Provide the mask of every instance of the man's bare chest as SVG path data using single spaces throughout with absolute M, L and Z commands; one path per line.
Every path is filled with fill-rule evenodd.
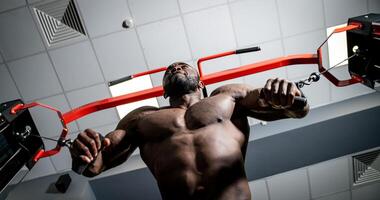
M 174 134 L 188 133 L 195 132 L 199 129 L 205 128 L 216 123 L 221 123 L 230 120 L 232 115 L 233 115 L 235 103 L 232 99 L 222 96 L 217 96 L 205 99 L 204 99 L 197 103 L 186 109 L 176 108 L 166 108 L 155 111 L 145 115 L 140 119 L 137 128 L 140 136 L 146 139 L 152 139 L 156 137 L 162 138 L 168 137 Z

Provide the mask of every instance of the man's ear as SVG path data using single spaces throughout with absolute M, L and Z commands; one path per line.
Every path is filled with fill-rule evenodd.
M 201 81 L 199 81 L 198 84 L 198 88 L 203 89 L 205 86 L 203 82 Z

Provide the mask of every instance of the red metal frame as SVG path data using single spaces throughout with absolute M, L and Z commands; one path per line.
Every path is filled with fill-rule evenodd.
M 360 29 L 362 26 L 361 24 L 356 22 L 352 22 L 347 26 L 335 29 L 321 45 L 318 49 L 317 51 L 318 59 L 319 59 L 318 64 L 318 68 L 319 72 L 323 73 L 324 76 L 337 87 L 342 87 L 358 83 L 363 82 L 363 80 L 360 76 L 356 76 L 352 75 L 351 79 L 344 80 L 340 80 L 338 79 L 323 67 L 322 56 L 322 48 L 324 45 L 333 34 L 339 33 L 347 31 L 356 29 Z
M 47 105 L 37 102 L 32 102 L 34 103 L 26 104 L 18 104 L 14 106 L 11 110 L 11 114 L 15 114 L 19 111 L 21 110 L 30 108 L 38 106 L 43 107 L 56 112 L 58 116 L 63 127 L 60 137 L 60 139 L 65 139 L 68 133 L 67 123 L 64 120 L 64 118 L 61 112 L 57 109 Z M 46 157 L 48 157 L 56 154 L 60 151 L 61 147 L 57 142 L 56 148 L 46 151 L 43 149 L 39 150 L 33 158 L 33 161 L 36 162 L 41 158 Z
M 360 82 L 362 78 L 358 77 L 354 77 L 348 80 L 339 80 L 330 73 L 326 71 L 322 64 L 322 47 L 331 36 L 331 34 L 323 44 L 318 49 L 317 54 L 304 54 L 292 55 L 264 61 L 246 65 L 231 69 L 204 75 L 201 65 L 205 61 L 236 54 L 236 51 L 230 51 L 205 57 L 198 60 L 198 67 L 200 76 L 205 85 L 236 78 L 285 66 L 297 64 L 318 64 L 319 72 L 325 72 L 322 74 L 336 86 L 345 86 Z M 49 106 L 38 103 L 34 103 L 23 105 L 16 105 L 12 110 L 13 114 L 19 110 L 29 108 L 36 106 L 41 106 L 56 111 L 61 121 L 64 128 L 61 134 L 62 139 L 66 138 L 67 134 L 67 124 L 73 121 L 91 113 L 110 108 L 120 105 L 163 95 L 163 86 L 158 86 L 152 88 L 116 97 L 108 98 L 87 104 L 74 109 L 62 115 L 61 112 L 56 109 Z M 34 161 L 36 162 L 41 158 L 53 155 L 59 152 L 61 147 L 58 145 L 54 149 L 46 151 L 42 150 L 34 156 Z M 165 66 L 160 68 L 132 75 L 131 77 L 134 78 L 167 70 Z M 351 24 L 348 26 L 334 30 L 334 33 L 361 28 L 361 24 Z

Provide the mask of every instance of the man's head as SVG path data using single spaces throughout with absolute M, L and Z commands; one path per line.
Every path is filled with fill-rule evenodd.
M 204 87 L 202 82 L 200 81 L 200 77 L 196 69 L 185 63 L 181 62 L 177 62 L 170 65 L 167 69 L 164 75 L 163 80 L 164 96 L 165 98 L 175 96 L 180 96 L 191 93 L 201 91 L 198 89 L 202 89 Z

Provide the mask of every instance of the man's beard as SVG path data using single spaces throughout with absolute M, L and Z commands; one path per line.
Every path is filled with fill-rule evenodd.
M 165 92 L 165 96 L 180 96 L 182 95 L 191 93 L 197 90 L 199 80 L 195 77 L 191 77 L 183 75 L 173 74 L 169 79 L 170 83 L 165 85 L 164 88 Z

